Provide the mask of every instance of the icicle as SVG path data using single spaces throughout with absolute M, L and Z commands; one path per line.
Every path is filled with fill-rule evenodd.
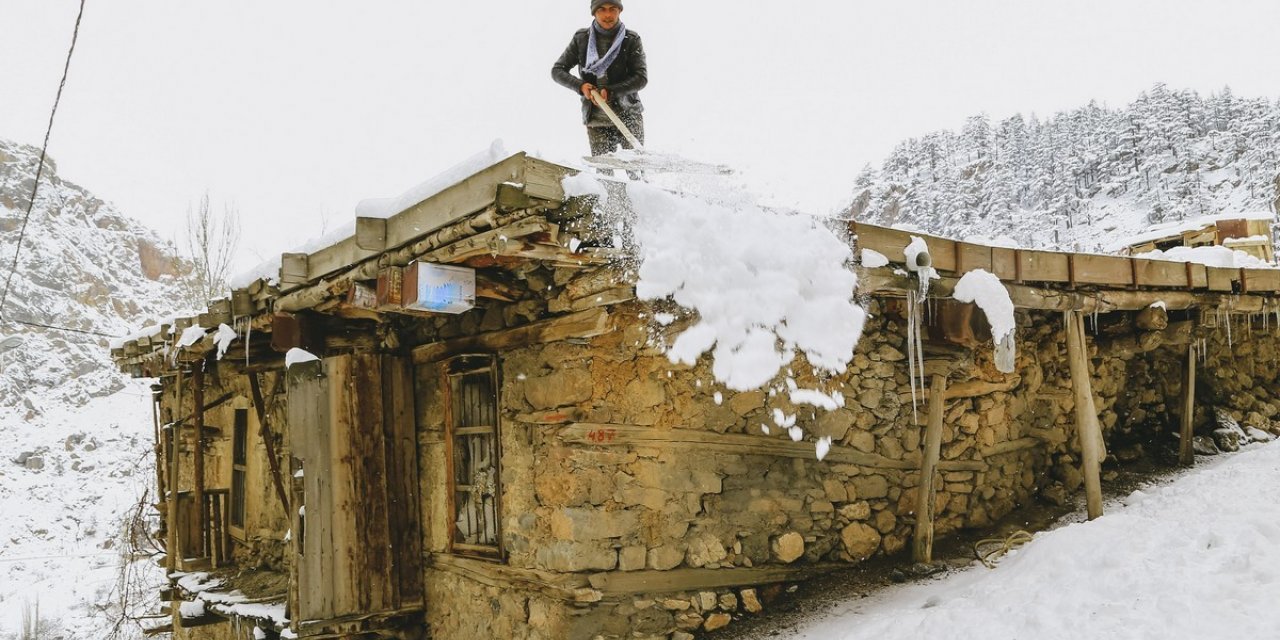
M 918 425 L 917 393 L 915 363 L 916 363 L 914 334 L 916 330 L 915 322 L 916 316 L 916 291 L 908 292 L 907 301 L 907 343 L 909 371 L 909 380 L 911 391 L 914 423 Z
M 1233 348 L 1233 341 L 1231 321 L 1231 314 L 1227 313 L 1226 316 L 1226 325 L 1227 331 L 1228 345 L 1229 349 Z

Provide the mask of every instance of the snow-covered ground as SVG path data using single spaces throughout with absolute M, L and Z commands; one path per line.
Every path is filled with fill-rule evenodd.
M 41 414 L 30 419 L 13 409 L 0 414 L 0 531 L 0 640 L 18 636 L 24 610 L 38 608 L 46 632 L 38 636 L 42 640 L 104 640 L 118 616 L 118 580 L 127 549 L 123 534 L 124 521 L 147 490 L 155 491 L 149 391 L 144 381 L 130 381 L 122 391 L 77 407 L 50 401 Z M 146 560 L 134 565 L 148 581 L 163 577 L 160 569 Z M 154 587 L 143 591 L 154 597 Z
M 879 640 L 932 638 L 988 640 L 1125 639 L 1195 640 L 1280 637 L 1280 502 L 1275 493 L 1280 484 L 1280 445 L 1280 440 L 1225 457 L 1198 460 L 1199 467 L 1168 484 L 1136 492 L 1108 506 L 1107 514 L 1097 521 L 1072 523 L 1036 536 L 1032 542 L 1006 556 L 995 571 L 978 565 L 933 581 L 898 587 L 847 604 L 794 632 L 793 640 Z

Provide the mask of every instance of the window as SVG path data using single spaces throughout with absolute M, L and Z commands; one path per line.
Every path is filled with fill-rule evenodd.
M 234 414 L 231 490 L 230 521 L 232 526 L 242 529 L 245 525 L 245 504 L 246 482 L 247 448 L 248 409 L 235 409 Z
M 450 361 L 447 368 L 447 450 L 453 518 L 451 545 L 453 552 L 494 557 L 501 557 L 499 518 L 500 478 L 500 452 L 498 420 L 496 363 L 493 356 L 460 356 Z

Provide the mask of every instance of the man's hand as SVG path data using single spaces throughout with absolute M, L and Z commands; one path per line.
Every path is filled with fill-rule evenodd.
M 598 104 L 592 95 L 592 91 L 598 91 L 605 102 L 608 102 L 608 89 L 599 89 L 590 83 L 583 83 L 581 86 L 581 91 L 584 97 L 586 98 L 594 104 Z

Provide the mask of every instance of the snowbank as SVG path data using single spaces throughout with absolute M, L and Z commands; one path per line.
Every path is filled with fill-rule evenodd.
M 1037 536 L 1033 542 L 1007 556 L 994 572 L 980 566 L 935 582 L 900 588 L 874 598 L 851 602 L 833 616 L 798 631 L 793 638 L 813 640 L 904 640 L 927 637 L 982 640 L 1112 638 L 1221 639 L 1276 637 L 1280 624 L 1280 525 L 1280 503 L 1264 488 L 1280 485 L 1280 443 L 1273 443 L 1210 463 L 1166 486 L 1135 492 L 1096 521 L 1076 523 Z
M 1215 267 L 1268 269 L 1277 267 L 1243 251 L 1237 250 L 1224 246 L 1201 246 L 1199 247 L 1177 247 L 1166 250 L 1158 250 L 1137 254 L 1132 257 L 1167 261 L 1196 263 Z

